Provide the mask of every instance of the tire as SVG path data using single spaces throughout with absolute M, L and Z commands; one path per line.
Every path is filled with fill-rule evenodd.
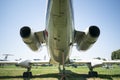
M 32 72 L 24 72 L 23 74 L 23 78 L 31 78 L 32 76 Z
M 88 73 L 90 77 L 98 77 L 98 73 L 95 71 L 89 71 L 89 73 Z

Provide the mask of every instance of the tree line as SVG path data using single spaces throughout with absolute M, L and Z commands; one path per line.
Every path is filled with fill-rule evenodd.
M 120 48 L 119 50 L 113 51 L 111 57 L 112 60 L 116 60 L 120 59 Z

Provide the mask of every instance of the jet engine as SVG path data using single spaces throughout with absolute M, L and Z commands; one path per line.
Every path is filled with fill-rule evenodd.
M 20 34 L 25 44 L 27 44 L 31 50 L 32 49 L 33 51 L 37 51 L 41 45 L 38 39 L 35 34 L 36 33 L 32 33 L 30 28 L 27 26 L 25 26 L 20 29 Z
M 79 37 L 77 41 L 77 49 L 80 50 L 86 50 L 90 48 L 97 40 L 100 34 L 100 29 L 96 26 L 90 26 L 87 30 L 87 31 L 82 33 L 82 36 L 80 32 L 79 31 L 80 36 L 77 37 Z
M 24 60 L 19 62 L 15 65 L 20 66 L 26 68 L 30 68 L 31 67 L 30 64 L 31 60 Z

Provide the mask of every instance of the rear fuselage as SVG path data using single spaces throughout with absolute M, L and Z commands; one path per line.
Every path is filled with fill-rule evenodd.
M 71 0 L 49 0 L 48 3 L 47 13 L 46 18 L 46 30 L 48 33 L 48 35 L 46 39 L 48 51 L 50 53 L 51 61 L 51 62 L 55 63 L 62 64 L 68 61 L 70 59 L 68 59 L 70 55 L 70 51 L 72 46 L 74 35 L 74 22 L 73 13 L 72 4 Z

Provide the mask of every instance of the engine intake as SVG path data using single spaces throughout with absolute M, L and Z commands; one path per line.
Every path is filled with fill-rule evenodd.
M 96 26 L 90 26 L 89 28 L 89 32 L 92 38 L 93 37 L 98 37 L 100 35 L 100 31 L 98 27 Z
M 80 32 L 77 33 L 81 36 L 78 36 L 77 43 L 77 49 L 80 50 L 86 50 L 90 48 L 97 40 L 100 34 L 100 29 L 96 26 L 90 26 L 84 34 L 80 35 L 82 33 Z
M 22 38 L 26 38 L 30 36 L 31 34 L 31 30 L 28 26 L 24 26 L 24 27 L 20 29 L 20 34 Z
M 31 29 L 27 26 L 25 26 L 20 29 L 20 34 L 25 44 L 29 46 L 29 48 L 33 50 L 33 51 L 37 51 L 41 45 L 41 44 L 38 39 L 34 33 L 32 33 Z

